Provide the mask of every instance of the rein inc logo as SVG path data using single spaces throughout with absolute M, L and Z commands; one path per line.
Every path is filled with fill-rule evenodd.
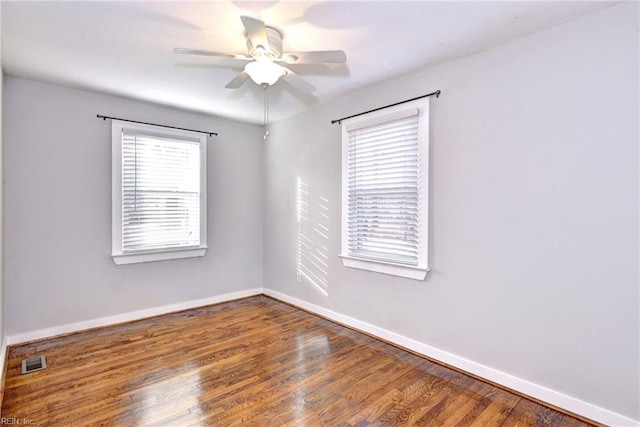
M 0 425 L 34 425 L 36 424 L 34 420 L 26 418 L 1 417 L 3 418 L 0 418 Z

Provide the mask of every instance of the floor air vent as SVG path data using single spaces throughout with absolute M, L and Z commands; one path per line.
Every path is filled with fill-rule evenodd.
M 36 357 L 22 360 L 22 374 L 25 374 L 44 369 L 46 368 L 46 361 L 45 356 L 38 356 Z

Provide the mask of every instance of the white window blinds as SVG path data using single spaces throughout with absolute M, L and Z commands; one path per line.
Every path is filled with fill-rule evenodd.
M 200 245 L 200 213 L 201 171 L 200 146 L 197 141 L 183 140 L 138 133 L 123 128 L 122 133 L 122 252 L 126 253 L 166 249 L 196 247 Z
M 419 115 L 417 109 L 412 109 L 412 113 L 393 117 L 388 120 L 370 125 L 347 130 L 347 219 L 346 223 L 347 231 L 346 242 L 348 256 L 417 266 L 419 262 L 420 222 L 421 208 L 420 199 L 420 148 Z

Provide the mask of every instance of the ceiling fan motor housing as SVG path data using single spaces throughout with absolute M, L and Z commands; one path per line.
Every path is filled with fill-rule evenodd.
M 257 59 L 259 57 L 265 56 L 273 61 L 281 57 L 282 51 L 282 33 L 274 27 L 266 26 L 265 27 L 267 38 L 268 46 L 256 45 L 254 47 L 253 41 L 249 38 L 247 38 L 247 42 L 248 50 L 251 56 Z

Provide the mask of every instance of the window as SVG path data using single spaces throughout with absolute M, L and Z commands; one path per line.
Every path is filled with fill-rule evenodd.
M 124 264 L 192 257 L 203 256 L 207 248 L 206 213 L 206 136 L 193 132 L 136 124 L 113 120 L 112 125 L 112 256 L 116 264 Z
M 345 266 L 421 280 L 425 279 L 428 269 L 428 222 L 429 102 L 428 98 L 352 118 L 343 122 L 342 134 L 343 156 L 342 195 L 342 259 Z

